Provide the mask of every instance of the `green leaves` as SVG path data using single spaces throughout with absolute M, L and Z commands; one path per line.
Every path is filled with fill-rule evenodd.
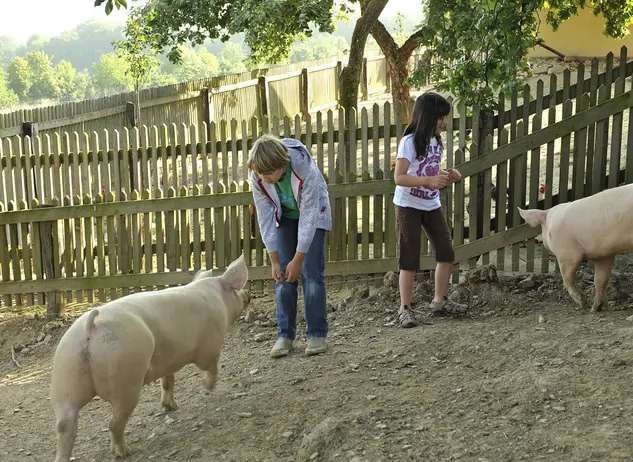
M 151 21 L 155 14 L 152 10 L 147 13 L 147 17 L 144 16 L 144 11 L 139 8 L 131 8 L 124 30 L 125 40 L 113 42 L 113 45 L 118 54 L 127 64 L 127 69 L 126 74 L 130 76 L 134 83 L 135 91 L 139 91 L 142 85 L 148 82 L 154 71 L 158 68 L 160 63 L 157 57 L 161 50 L 154 40 L 152 34 L 152 29 L 148 22 Z
M 457 100 L 470 106 L 477 105 L 484 109 L 492 109 L 496 104 L 496 95 L 502 92 L 508 95 L 519 86 L 518 76 L 524 72 L 530 72 L 527 57 L 529 50 L 541 42 L 538 36 L 539 20 L 536 12 L 548 4 L 546 19 L 555 29 L 563 21 L 577 14 L 580 8 L 584 8 L 587 0 L 476 0 L 427 0 L 428 24 L 436 33 L 427 41 L 424 59 L 409 81 L 412 85 L 420 84 L 427 75 L 436 83 L 438 90 L 451 92 Z M 633 21 L 633 0 L 589 0 L 595 14 L 601 13 L 606 20 L 605 33 L 619 38 L 627 32 L 626 26 Z
M 94 5 L 96 7 L 100 7 L 105 1 L 105 11 L 106 15 L 110 15 L 116 5 L 117 10 L 123 7 L 127 9 L 128 5 L 126 0 L 95 0 Z
M 193 46 L 200 45 L 208 39 L 226 42 L 233 35 L 244 33 L 246 44 L 251 52 L 247 62 L 251 65 L 263 62 L 276 63 L 288 58 L 291 46 L 300 35 L 310 37 L 313 29 L 329 33 L 334 32 L 334 21 L 350 12 L 345 2 L 335 6 L 334 0 L 307 0 L 298 2 L 294 0 L 239 0 L 229 2 L 225 0 L 151 0 L 145 5 L 137 9 L 146 34 L 145 40 L 160 50 L 166 50 L 168 59 L 173 62 L 178 62 L 183 58 L 179 46 L 186 43 Z

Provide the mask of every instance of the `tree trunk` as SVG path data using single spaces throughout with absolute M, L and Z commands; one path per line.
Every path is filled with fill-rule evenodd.
M 407 82 L 409 76 L 408 69 L 408 61 L 411 55 L 406 56 L 403 53 L 399 52 L 393 60 L 387 60 L 391 81 L 391 89 L 393 104 L 393 110 L 396 110 L 398 103 L 402 103 L 403 112 L 402 112 L 404 120 L 408 121 L 410 117 L 409 105 L 410 95 L 410 88 Z
M 371 29 L 387 4 L 389 0 L 367 0 L 362 2 L 361 9 L 361 16 L 356 23 L 351 40 L 350 52 L 347 66 L 342 71 L 340 77 L 340 104 L 344 108 L 347 119 L 349 113 L 352 108 L 356 109 L 358 101 L 358 91 L 360 82 L 366 42 Z M 350 172 L 349 138 L 345 137 L 345 147 L 344 151 L 345 155 L 346 171 Z M 341 159 L 338 159 L 336 167 L 340 169 Z M 343 122 L 339 120 L 339 125 Z
M 410 36 L 400 48 L 387 29 L 380 21 L 376 21 L 371 30 L 372 35 L 380 47 L 385 56 L 391 80 L 391 89 L 394 114 L 398 103 L 402 103 L 404 120 L 410 120 L 409 108 L 410 90 L 407 80 L 409 76 L 408 63 L 414 51 L 421 43 L 425 35 L 429 34 L 429 30 L 425 28 L 420 29 Z

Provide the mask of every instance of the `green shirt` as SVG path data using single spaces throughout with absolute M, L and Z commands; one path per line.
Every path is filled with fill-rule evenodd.
M 299 212 L 295 198 L 292 189 L 291 179 L 292 171 L 290 165 L 289 165 L 287 170 L 283 179 L 275 183 L 275 187 L 277 191 L 281 203 L 283 216 L 293 219 L 299 219 Z

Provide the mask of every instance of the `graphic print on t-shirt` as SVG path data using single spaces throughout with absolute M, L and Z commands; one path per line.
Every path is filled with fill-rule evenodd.
M 420 162 L 416 173 L 419 177 L 423 176 L 428 177 L 438 175 L 440 170 L 441 155 L 438 144 L 429 143 L 427 147 L 426 157 Z M 427 200 L 434 199 L 439 195 L 439 191 L 437 188 L 430 186 L 421 186 L 419 187 L 411 188 L 410 193 L 413 196 Z

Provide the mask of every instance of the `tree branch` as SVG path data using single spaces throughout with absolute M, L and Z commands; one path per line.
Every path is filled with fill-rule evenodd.
M 408 38 L 402 46 L 401 49 L 405 53 L 412 54 L 415 49 L 423 42 L 427 34 L 432 33 L 432 29 L 426 26 L 417 31 Z
M 371 30 L 371 34 L 376 41 L 383 52 L 386 56 L 390 55 L 395 56 L 398 51 L 398 47 L 395 41 L 392 36 L 384 25 L 378 20 L 377 20 Z

